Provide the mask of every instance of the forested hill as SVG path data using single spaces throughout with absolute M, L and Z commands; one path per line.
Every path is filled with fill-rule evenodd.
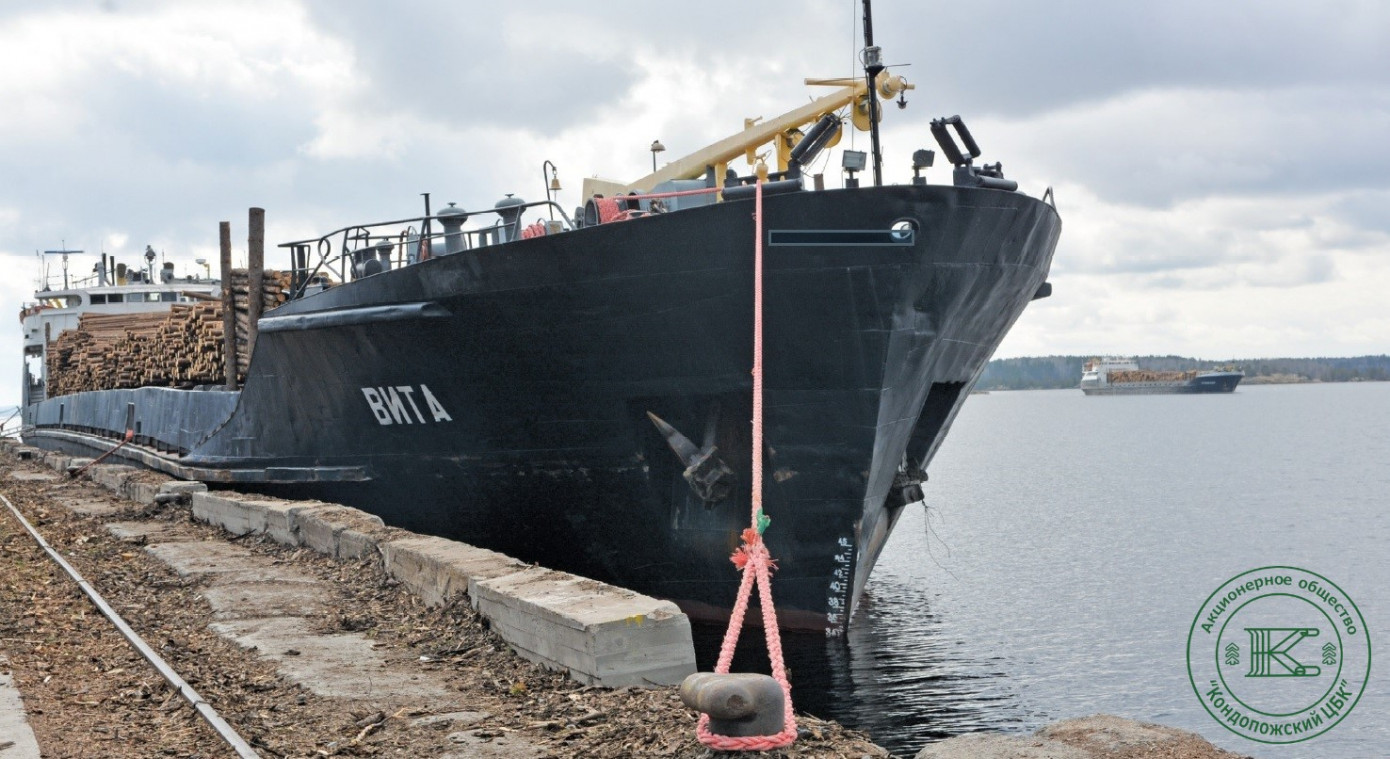
M 1294 358 L 1238 359 L 1212 361 L 1170 355 L 1166 356 L 1138 356 L 1140 368 L 1161 371 L 1217 368 L 1231 366 L 1245 372 L 1247 384 L 1274 382 L 1325 382 L 1390 380 L 1390 355 L 1374 355 L 1346 358 Z M 990 361 L 977 384 L 980 390 L 1070 388 L 1078 387 L 1084 363 L 1096 357 L 1092 355 L 1080 356 L 1056 356 L 998 359 Z

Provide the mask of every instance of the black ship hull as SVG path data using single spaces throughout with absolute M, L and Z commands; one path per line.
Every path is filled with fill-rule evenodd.
M 749 517 L 754 222 L 751 201 L 730 202 L 466 251 L 361 279 L 289 303 L 265 315 L 244 388 L 238 394 L 174 390 L 106 391 L 49 399 L 26 410 L 26 439 L 44 446 L 100 450 L 125 429 L 119 409 L 134 401 L 141 430 L 127 459 L 188 476 L 235 481 L 280 494 L 338 501 L 378 514 L 389 524 L 466 541 L 676 601 L 697 619 L 727 614 L 738 579 L 729 558 Z M 1061 226 L 1053 207 L 1018 193 L 968 188 L 910 186 L 792 193 L 764 200 L 766 356 L 766 539 L 779 567 L 773 587 L 785 626 L 842 631 L 909 492 L 902 475 L 927 466 L 993 350 L 1044 282 Z M 648 415 L 655 415 L 697 443 L 713 443 L 729 496 L 703 499 L 683 477 L 686 467 Z M 903 219 L 916 228 L 913 234 L 884 234 Z
M 1191 393 L 1232 393 L 1245 375 L 1241 372 L 1212 372 L 1201 374 L 1190 382 L 1182 392 Z

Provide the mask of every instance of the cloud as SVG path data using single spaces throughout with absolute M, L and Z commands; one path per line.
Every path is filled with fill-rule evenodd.
M 1390 234 L 1348 225 L 1338 212 L 1344 197 L 1290 197 L 1279 200 L 1214 198 L 1167 210 L 1111 205 L 1073 190 L 1051 277 L 1055 289 L 1053 297 L 1032 303 L 1000 348 L 999 357 L 1067 353 L 1170 353 L 1218 359 L 1238 356 L 1353 355 L 1383 352 L 1390 339 L 1390 318 L 1385 315 L 1382 292 L 1390 291 Z
M 1161 207 L 1205 196 L 1383 190 L 1390 189 L 1390 152 L 1384 149 L 1384 135 L 1390 132 L 1390 86 L 1381 89 L 1337 88 L 1264 90 L 1247 92 L 1214 90 L 1140 90 L 1101 102 L 1057 110 L 1025 121 L 982 119 L 971 122 L 988 154 L 1025 157 L 1005 162 L 1026 174 L 1080 183 L 1097 193 L 1120 202 Z
M 1344 0 L 1313 5 L 1286 0 L 1213 4 L 1196 0 L 1145 4 L 1117 3 L 1100 0 L 1062 0 L 1050 3 L 1020 3 L 1009 0 L 986 0 L 968 3 L 878 5 L 878 16 L 895 20 L 884 24 L 877 39 L 894 62 L 908 62 L 933 99 L 951 110 L 995 117 L 1027 117 L 1084 104 L 1109 100 L 1134 91 L 1204 89 L 1238 91 L 1328 86 L 1385 87 L 1385 72 L 1390 70 L 1390 48 L 1384 44 L 1383 30 L 1390 27 L 1390 6 Z
M 1199 284 L 1205 288 L 1239 284 L 1270 285 L 1279 282 L 1295 284 L 1326 280 L 1331 270 L 1331 258 L 1356 255 L 1378 256 L 1390 251 L 1390 234 L 1349 224 L 1339 209 L 1350 194 L 1288 196 L 1274 198 L 1217 196 L 1191 201 L 1169 209 L 1153 209 L 1107 202 L 1079 186 L 1060 189 L 1067 227 L 1054 270 L 1059 277 L 1074 274 L 1137 275 L 1136 285 L 1143 286 L 1143 276 L 1159 275 L 1187 286 L 1200 286 L 1184 277 L 1194 270 L 1220 274 Z M 1269 273 L 1281 268 L 1286 272 L 1305 271 L 1305 278 L 1292 280 Z
M 402 23 L 398 7 L 367 0 L 309 0 L 306 5 L 317 25 L 351 44 L 360 74 L 368 83 L 349 104 L 363 114 L 389 122 L 405 116 L 455 129 L 484 126 L 552 138 L 572 124 L 601 119 L 620 106 L 636 85 L 656 73 L 647 68 L 653 57 L 689 58 L 698 53 L 703 66 L 719 66 L 725 57 L 783 59 L 785 63 L 811 62 L 815 53 L 782 44 L 776 56 L 753 55 L 768 48 L 765 30 L 793 22 L 812 32 L 831 28 L 830 2 L 803 3 L 795 12 L 768 4 L 706 3 L 700 13 L 654 5 L 602 9 L 565 2 L 502 3 L 471 6 L 466 14 L 442 4 L 424 10 L 422 23 Z M 667 91 L 660 96 L 668 101 L 689 98 L 689 92 Z
M 185 270 L 196 257 L 216 258 L 216 222 L 230 218 L 240 256 L 248 205 L 265 207 L 270 241 L 309 237 L 350 223 L 420 214 L 422 191 L 472 210 L 489 207 L 506 192 L 542 198 L 541 161 L 559 164 L 565 208 L 577 206 L 583 177 L 635 178 L 650 170 L 652 139 L 662 139 L 671 159 L 739 130 L 744 117 L 774 116 L 818 94 L 801 77 L 852 75 L 860 39 L 858 3 L 818 0 L 793 5 L 710 0 L 700 6 L 578 6 L 556 0 L 470 6 L 426 0 L 405 7 L 361 0 L 11 0 L 0 13 L 0 217 L 0 257 L 27 273 L 35 250 L 67 245 L 134 256 L 150 243 Z M 891 63 L 917 85 L 906 111 L 889 108 L 883 125 L 887 181 L 907 182 L 912 150 L 931 145 L 929 117 L 963 114 L 987 153 L 1033 196 L 1054 184 L 1065 227 L 1053 270 L 1055 297 L 1033 303 L 1003 347 L 1004 355 L 1098 350 L 1236 355 L 1383 351 L 1390 338 L 1381 302 L 1390 237 L 1390 48 L 1382 42 L 1390 10 L 1375 4 L 1266 2 L 1133 4 L 1067 0 L 1039 6 L 994 0 L 946 5 L 879 0 L 874 35 Z M 13 313 L 28 281 L 0 293 Z M 867 149 L 867 135 L 851 133 L 840 146 Z M 834 187 L 839 155 L 827 155 L 824 171 Z M 928 171 L 932 182 L 949 182 L 949 166 Z M 0 366 L 0 384 L 19 375 Z
M 0 113 L 0 162 L 13 180 L 0 187 L 0 202 L 23 207 L 28 236 L 38 240 L 77 239 L 94 248 L 101 230 L 116 227 L 149 242 L 176 229 L 175 239 L 213 221 L 198 220 L 212 207 L 245 207 L 250 188 L 287 175 L 286 164 L 297 159 L 299 146 L 313 137 L 312 118 L 325 97 L 348 86 L 351 64 L 345 48 L 307 25 L 307 16 L 291 5 L 265 2 L 229 4 L 135 4 L 115 13 L 61 9 L 12 18 L 0 30 L 0 93 L 19 106 Z
M 1365 235 L 1376 234 L 1390 234 L 1390 190 L 1376 190 L 1363 192 L 1348 193 L 1338 198 L 1335 203 L 1329 210 L 1347 229 L 1355 230 L 1355 234 Z
M 1213 359 L 1260 356 L 1358 355 L 1384 352 L 1385 336 L 1390 333 L 1390 320 L 1375 305 L 1372 289 L 1390 287 L 1390 278 L 1384 271 L 1356 267 L 1337 280 L 1288 288 L 1233 288 L 1183 293 L 1181 298 L 1159 289 L 1127 290 L 1108 279 L 1088 276 L 1059 281 L 1053 298 L 1032 303 L 998 352 L 999 357 L 1058 354 L 1178 354 Z

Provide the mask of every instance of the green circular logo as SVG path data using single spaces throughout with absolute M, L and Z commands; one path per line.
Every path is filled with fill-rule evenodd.
M 1307 740 L 1327 731 L 1348 715 L 1363 693 L 1370 672 L 1371 646 L 1364 619 L 1348 595 L 1328 579 L 1300 568 L 1276 566 L 1252 570 L 1231 578 L 1206 599 L 1194 620 L 1188 637 L 1187 664 L 1193 688 L 1204 708 L 1227 729 L 1251 740 L 1267 743 L 1292 743 Z

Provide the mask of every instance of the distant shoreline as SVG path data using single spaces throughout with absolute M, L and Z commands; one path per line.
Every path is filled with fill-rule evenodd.
M 1371 355 L 1354 357 L 1310 358 L 1228 359 L 1212 361 L 1172 355 L 1158 356 L 1135 356 L 1140 368 L 1155 371 L 1184 371 L 1229 368 L 1244 372 L 1243 385 L 1278 384 L 1305 384 L 1335 382 L 1390 381 L 1390 355 Z M 1020 389 L 1065 389 L 1078 387 L 1084 363 L 1096 358 L 1096 354 L 993 359 L 989 362 L 976 384 L 977 389 L 985 391 Z
M 1285 379 L 1278 379 L 1266 377 L 1259 377 L 1252 381 L 1250 377 L 1242 381 L 1240 388 L 1248 385 L 1265 386 L 1269 385 L 1334 384 L 1353 384 L 1390 382 L 1390 380 L 1373 380 L 1359 379 L 1336 381 L 1326 381 L 1303 378 Z M 1080 390 L 1080 385 L 1067 386 L 1027 387 L 998 387 L 978 388 L 971 390 L 971 395 L 987 395 L 999 392 L 1046 390 Z

